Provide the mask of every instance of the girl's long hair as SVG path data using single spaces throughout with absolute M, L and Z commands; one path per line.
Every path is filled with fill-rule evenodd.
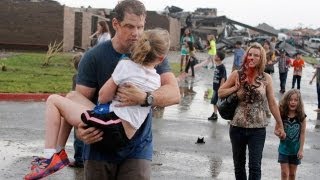
M 291 89 L 285 93 L 281 99 L 279 103 L 279 108 L 282 119 L 283 118 L 287 117 L 287 116 L 289 112 L 289 104 L 290 98 L 293 94 L 297 94 L 298 98 L 298 102 L 296 112 L 296 117 L 302 122 L 305 118 L 304 103 L 303 103 L 300 91 L 296 89 Z
M 139 64 L 146 65 L 155 61 L 157 58 L 165 56 L 168 53 L 170 45 L 170 39 L 169 32 L 166 30 L 158 28 L 150 30 L 148 30 L 144 32 L 142 36 L 133 47 L 131 50 L 132 54 L 131 57 L 133 61 Z
M 99 24 L 102 28 L 101 34 L 105 33 L 106 32 L 110 33 L 109 32 L 109 28 L 106 22 L 107 21 L 100 21 L 98 22 Z

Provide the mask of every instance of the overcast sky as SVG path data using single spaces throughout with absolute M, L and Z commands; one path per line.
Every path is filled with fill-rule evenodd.
M 217 8 L 217 15 L 219 16 L 224 15 L 231 19 L 254 26 L 264 22 L 278 29 L 281 28 L 290 28 L 303 27 L 320 28 L 320 1 L 316 0 L 141 0 L 145 5 L 148 10 L 152 10 L 163 11 L 166 6 L 176 6 L 181 8 L 185 11 L 193 11 L 197 8 Z M 63 4 L 73 7 L 78 7 L 82 6 L 86 7 L 90 6 L 96 8 L 106 8 L 110 9 L 114 8 L 118 1 L 119 0 L 55 0 Z

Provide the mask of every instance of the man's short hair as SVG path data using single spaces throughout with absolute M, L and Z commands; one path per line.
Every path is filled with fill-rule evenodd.
M 146 16 L 146 9 L 143 3 L 137 0 L 123 0 L 118 3 L 114 9 L 114 16 L 119 22 L 123 21 L 126 12 L 127 13 L 132 13 L 138 16 Z

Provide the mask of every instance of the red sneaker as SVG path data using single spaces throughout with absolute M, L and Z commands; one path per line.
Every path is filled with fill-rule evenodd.
M 35 159 L 32 163 L 33 163 L 33 166 L 31 168 L 31 172 L 24 177 L 25 180 L 33 180 L 40 179 L 49 175 L 61 169 L 65 166 L 61 159 L 60 159 L 59 155 L 55 153 L 50 159 L 40 158 Z M 38 160 L 38 161 L 36 164 L 36 160 Z
M 63 149 L 58 153 L 57 153 L 64 165 L 67 166 L 71 163 L 70 162 L 69 160 L 66 152 L 65 149 Z

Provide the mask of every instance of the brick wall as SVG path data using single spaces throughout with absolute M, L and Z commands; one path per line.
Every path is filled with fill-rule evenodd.
M 63 29 L 63 51 L 71 51 L 74 46 L 74 38 L 75 20 L 75 13 L 72 8 L 68 7 L 64 7 L 64 16 L 63 20 L 64 24 Z
M 82 30 L 83 16 L 82 12 L 75 12 L 75 24 L 74 37 L 75 35 L 74 41 L 74 45 L 78 47 L 81 47 L 82 43 Z
M 0 3 L 0 44 L 21 45 L 25 45 L 42 46 L 46 47 L 49 43 L 55 40 L 60 41 L 63 39 L 63 24 L 64 8 L 60 4 L 53 2 L 33 2 L 10 0 L 1 0 Z
M 180 47 L 180 40 L 181 30 L 180 32 L 181 27 L 181 23 L 178 19 L 169 17 L 170 28 L 169 30 L 170 34 L 171 46 L 170 46 L 172 50 L 178 50 Z
M 82 43 L 81 47 L 85 49 L 88 49 L 86 48 L 90 47 L 91 43 L 91 39 L 89 37 L 92 33 L 91 20 L 92 22 L 92 15 L 91 13 L 87 13 L 83 12 L 82 29 Z
M 168 30 L 170 34 L 171 45 L 170 49 L 175 49 L 180 46 L 179 45 L 180 34 L 181 22 L 176 19 L 169 17 L 165 15 L 158 14 L 157 12 L 153 11 L 148 11 L 147 14 L 145 29 L 162 28 Z

